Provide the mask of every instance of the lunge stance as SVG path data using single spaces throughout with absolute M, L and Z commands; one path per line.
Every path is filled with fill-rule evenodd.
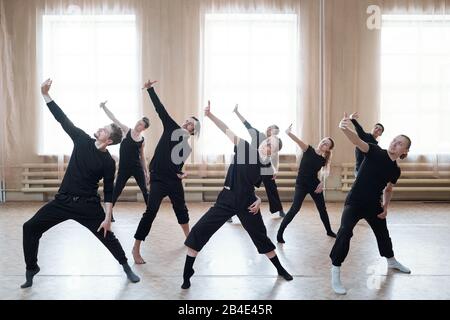
M 220 193 L 215 203 L 194 226 L 186 239 L 185 244 L 188 248 L 184 270 L 182 289 L 190 288 L 190 280 L 194 272 L 193 265 L 196 257 L 211 237 L 230 217 L 237 215 L 243 226 L 250 236 L 259 253 L 267 256 L 277 269 L 278 274 L 288 281 L 294 279 L 282 266 L 275 252 L 275 246 L 267 236 L 267 232 L 260 211 L 261 199 L 255 195 L 255 186 L 259 188 L 262 174 L 271 174 L 267 169 L 271 166 L 270 159 L 271 154 L 279 150 L 279 139 L 273 136 L 262 141 L 258 149 L 254 149 L 248 142 L 238 137 L 229 129 L 227 125 L 210 112 L 210 102 L 205 110 L 205 116 L 212 120 L 217 126 L 234 144 L 234 158 L 228 169 L 223 189 Z
M 100 108 L 102 108 L 106 114 L 122 131 L 125 136 L 121 142 L 120 147 L 120 154 L 118 175 L 115 182 L 113 194 L 113 206 L 114 206 L 123 190 L 129 178 L 133 176 L 141 191 L 145 202 L 147 204 L 148 193 L 147 189 L 150 179 L 148 170 L 146 165 L 145 154 L 144 150 L 145 146 L 144 138 L 142 134 L 150 125 L 149 119 L 145 117 L 137 121 L 133 129 L 129 128 L 118 120 L 106 105 L 106 101 L 100 104 Z M 112 217 L 112 222 L 115 222 L 114 217 Z
M 188 142 L 190 136 L 194 134 L 198 136 L 200 129 L 200 123 L 196 117 L 192 116 L 185 120 L 184 124 L 180 126 L 174 121 L 160 101 L 153 87 L 157 81 L 147 81 L 144 86 L 148 93 L 157 113 L 163 124 L 163 132 L 154 152 L 154 155 L 149 165 L 150 173 L 150 188 L 146 211 L 143 215 L 141 219 L 135 234 L 135 241 L 132 253 L 136 264 L 143 264 L 145 262 L 140 253 L 141 242 L 145 240 L 149 233 L 153 222 L 156 216 L 163 198 L 168 196 L 170 200 L 177 219 L 185 235 L 189 235 L 189 220 L 188 209 L 185 202 L 184 191 L 182 180 L 187 174 L 182 172 L 184 162 L 191 152 L 191 148 Z
M 276 182 L 276 177 L 278 169 L 278 154 L 273 154 L 271 157 L 274 170 L 271 175 L 267 174 L 262 176 L 262 180 L 265 188 L 268 199 L 270 212 L 273 214 L 278 212 L 279 216 L 284 217 L 285 216 L 279 194 Z M 264 140 L 269 137 L 274 136 L 278 138 L 280 149 L 281 151 L 282 145 L 282 141 L 278 137 L 279 131 L 279 127 L 276 125 L 272 125 L 267 128 L 265 134 L 261 132 L 252 126 L 241 114 L 238 109 L 238 104 L 233 111 L 241 121 L 247 129 L 251 137 L 251 146 L 256 149 L 257 149 Z
M 293 203 L 280 225 L 277 235 L 277 241 L 280 243 L 285 243 L 283 236 L 286 228 L 300 210 L 303 202 L 307 194 L 310 194 L 319 212 L 320 218 L 325 228 L 327 235 L 331 237 L 336 237 L 336 234 L 332 231 L 325 203 L 323 192 L 323 181 L 329 173 L 331 154 L 334 147 L 334 141 L 329 137 L 322 139 L 319 143 L 316 148 L 306 144 L 292 132 L 292 124 L 286 131 L 287 135 L 296 142 L 303 152 L 302 159 L 299 168 L 295 186 L 295 193 Z M 321 180 L 318 179 L 319 171 Z
M 71 219 L 76 221 L 90 230 L 107 248 L 122 266 L 129 280 L 136 283 L 140 280 L 138 276 L 134 274 L 127 262 L 126 256 L 119 241 L 111 230 L 112 203 L 113 185 L 115 170 L 115 163 L 107 149 L 109 145 L 118 144 L 122 138 L 122 133 L 120 128 L 113 123 L 100 129 L 94 134 L 95 140 L 74 125 L 48 94 L 53 81 L 49 79 L 41 85 L 41 92 L 50 111 L 74 143 L 74 148 L 64 177 L 55 199 L 44 206 L 29 220 L 23 224 L 23 247 L 26 266 L 26 282 L 20 287 L 24 288 L 31 287 L 33 283 L 33 278 L 40 270 L 37 261 L 39 241 L 43 234 L 52 227 L 64 221 Z M 106 214 L 101 205 L 98 193 L 98 182 L 103 178 L 104 184 L 104 199 L 106 210 Z
M 404 273 L 412 272 L 395 259 L 391 240 L 387 226 L 386 218 L 394 186 L 401 175 L 401 171 L 395 160 L 406 158 L 411 145 L 411 140 L 405 135 L 400 135 L 394 138 L 386 151 L 375 144 L 363 142 L 350 127 L 351 120 L 346 113 L 338 126 L 349 140 L 361 151 L 364 156 L 358 175 L 346 199 L 343 213 L 341 219 L 341 225 L 334 245 L 330 254 L 332 262 L 331 273 L 333 290 L 338 294 L 345 294 L 346 290 L 343 286 L 340 279 L 340 268 L 349 251 L 350 241 L 353 235 L 353 229 L 360 219 L 365 219 L 373 230 L 377 241 L 380 255 L 387 259 L 388 268 L 398 270 Z

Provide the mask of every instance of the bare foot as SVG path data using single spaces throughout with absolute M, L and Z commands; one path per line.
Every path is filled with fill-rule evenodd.
M 147 263 L 145 261 L 140 254 L 139 249 L 137 249 L 133 248 L 132 253 L 134 260 L 135 264 L 143 264 Z

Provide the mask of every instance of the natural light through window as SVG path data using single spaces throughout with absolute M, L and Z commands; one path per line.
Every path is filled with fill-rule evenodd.
M 229 125 L 234 132 L 246 139 L 251 139 L 245 128 L 232 112 L 235 104 L 239 104 L 239 108 L 242 114 L 255 127 L 263 131 L 270 125 L 277 124 L 283 132 L 296 118 L 298 88 L 297 83 L 298 50 L 297 15 L 293 14 L 207 14 L 205 18 L 205 26 L 203 50 L 203 101 L 211 100 L 212 111 Z M 219 154 L 230 153 L 232 149 L 225 136 L 206 119 L 204 123 L 206 135 L 203 137 L 207 148 L 204 148 L 206 154 Z M 295 144 L 285 142 L 282 153 L 296 153 Z M 287 139 L 284 134 L 279 134 L 283 139 Z
M 450 119 L 450 16 L 438 15 L 384 15 L 382 29 L 381 65 L 381 122 L 385 125 L 386 131 L 383 137 L 383 144 L 387 144 L 396 134 L 404 133 L 410 136 L 413 142 L 412 153 L 419 154 L 425 154 L 448 153 L 450 149 L 450 127 L 448 123 Z
M 101 101 L 108 100 L 108 105 L 120 121 L 132 127 L 139 115 L 138 97 L 140 93 L 138 81 L 138 60 L 136 40 L 136 24 L 134 15 L 44 15 L 43 19 L 42 42 L 42 79 L 51 77 L 54 82 L 50 93 L 63 110 L 76 125 L 91 135 L 99 128 L 111 122 L 98 106 Z M 39 153 L 48 155 L 61 154 L 70 154 L 73 146 L 70 140 L 42 102 L 42 115 Z M 118 145 L 111 150 L 117 155 Z

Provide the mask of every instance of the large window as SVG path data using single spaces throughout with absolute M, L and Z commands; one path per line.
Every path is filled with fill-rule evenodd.
M 225 121 L 240 136 L 246 139 L 250 139 L 248 133 L 236 116 L 232 114 L 235 104 L 239 104 L 239 108 L 244 117 L 255 127 L 263 131 L 270 125 L 277 124 L 282 131 L 291 123 L 295 123 L 296 116 L 298 87 L 297 82 L 298 51 L 297 46 L 298 41 L 297 18 L 296 14 L 207 14 L 205 18 L 205 26 L 203 50 L 203 101 L 211 100 L 212 111 Z M 210 121 L 204 121 L 205 130 L 208 134 L 204 136 L 204 154 L 217 155 L 231 152 L 232 148 L 225 149 L 229 144 L 226 137 L 213 126 Z M 287 153 L 295 153 L 295 145 L 291 143 L 285 143 L 282 152 Z
M 381 65 L 382 72 L 381 79 L 381 120 L 386 129 L 383 139 L 386 144 L 395 135 L 401 133 L 408 134 L 413 140 L 412 153 L 423 154 L 450 153 L 450 16 L 410 15 L 384 15 L 382 29 Z
M 120 121 L 129 126 L 133 126 L 139 114 L 138 98 L 140 93 L 138 81 L 138 64 L 135 15 L 45 15 L 43 19 L 42 32 L 42 67 L 41 74 L 42 78 L 51 77 L 54 81 L 51 95 L 73 122 L 77 126 L 92 135 L 99 128 L 111 122 L 98 106 L 101 101 L 108 100 L 108 105 Z M 47 108 L 43 106 L 40 126 L 41 130 L 39 154 L 70 154 L 73 146 L 68 136 L 64 133 Z M 113 153 L 117 153 L 118 147 L 114 146 Z

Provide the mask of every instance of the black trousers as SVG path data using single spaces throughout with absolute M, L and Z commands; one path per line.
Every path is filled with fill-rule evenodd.
M 334 245 L 331 251 L 330 256 L 333 266 L 340 266 L 345 259 L 349 251 L 351 237 L 353 236 L 353 229 L 360 219 L 365 219 L 373 230 L 378 244 L 380 255 L 387 258 L 390 258 L 394 256 L 391 239 L 388 231 L 386 219 L 381 219 L 377 217 L 378 211 L 353 205 L 345 205 L 341 220 L 341 225 Z
M 263 182 L 268 198 L 270 210 L 271 214 L 276 212 L 284 210 L 283 209 L 282 205 L 275 180 L 272 179 L 273 176 L 267 175 L 263 175 L 262 178 Z
M 116 203 L 118 198 L 122 192 L 129 178 L 132 176 L 134 177 L 141 191 L 144 198 L 146 205 L 148 200 L 148 195 L 145 177 L 144 170 L 140 167 L 134 167 L 132 168 L 119 168 L 118 174 L 115 183 L 113 193 L 113 206 Z
M 299 211 L 305 198 L 307 194 L 310 194 L 319 212 L 320 218 L 327 232 L 332 232 L 328 215 L 323 194 L 323 192 L 318 194 L 313 191 L 317 188 L 309 187 L 305 185 L 296 184 L 295 189 L 295 193 L 293 203 L 280 225 L 280 230 L 283 232 L 288 225 Z
M 189 222 L 189 218 L 188 209 L 185 202 L 183 186 L 181 180 L 177 180 L 157 178 L 151 177 L 150 190 L 146 210 L 141 219 L 135 234 L 135 239 L 144 241 L 148 235 L 161 203 L 164 197 L 168 196 L 170 200 L 179 224 L 185 224 Z
M 236 209 L 235 196 L 232 191 L 224 190 L 219 194 L 218 199 L 214 206 L 210 208 L 192 228 L 185 242 L 185 245 L 199 252 L 209 240 L 215 232 L 217 232 L 226 221 L 233 216 L 237 215 L 243 226 L 249 235 L 260 254 L 268 253 L 274 250 L 275 246 L 267 235 L 267 231 L 260 212 L 253 214 L 246 209 L 241 206 L 241 209 Z
M 105 213 L 98 197 L 88 198 L 79 198 L 63 194 L 57 194 L 54 200 L 43 206 L 31 219 L 24 223 L 23 228 L 23 246 L 26 268 L 30 270 L 38 268 L 37 261 L 39 242 L 44 232 L 56 225 L 64 221 L 71 219 L 76 221 L 91 231 L 106 247 L 120 264 L 126 263 L 127 259 L 119 241 L 115 236 L 113 232 L 108 231 L 105 238 L 103 229 L 98 233 L 97 230 L 105 218 Z

